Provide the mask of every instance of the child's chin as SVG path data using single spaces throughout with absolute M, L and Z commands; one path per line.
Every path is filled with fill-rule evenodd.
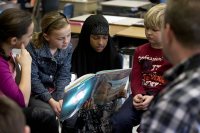
M 69 46 L 64 46 L 59 49 L 65 49 Z
M 96 52 L 100 53 L 101 51 L 102 53 L 103 49 L 96 49 Z

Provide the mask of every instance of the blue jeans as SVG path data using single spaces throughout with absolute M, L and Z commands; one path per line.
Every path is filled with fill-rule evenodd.
M 119 111 L 114 114 L 111 120 L 112 124 L 112 129 L 113 127 L 112 132 L 115 133 L 132 133 L 132 129 L 135 125 L 136 126 L 140 124 L 141 117 L 144 111 L 138 110 L 135 109 L 133 105 L 133 100 L 132 100 L 133 98 L 131 94 L 126 100 L 122 106 L 119 110 Z

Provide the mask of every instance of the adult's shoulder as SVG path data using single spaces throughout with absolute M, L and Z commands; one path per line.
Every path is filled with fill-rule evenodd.
M 5 74 L 10 73 L 9 66 L 8 62 L 1 56 L 0 57 L 0 79 L 4 78 L 3 79 L 5 78 Z
M 8 66 L 8 62 L 1 56 L 0 57 L 0 63 L 1 69 L 5 67 L 3 66 Z

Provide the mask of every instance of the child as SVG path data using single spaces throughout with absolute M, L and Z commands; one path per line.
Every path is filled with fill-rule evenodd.
M 0 114 L 0 128 L 1 126 L 0 132 L 3 133 L 30 133 L 30 128 L 26 125 L 25 120 L 24 114 L 23 113 L 20 107 L 12 100 L 6 97 L 2 96 L 0 96 L 0 109 L 1 107 Z
M 115 48 L 111 42 L 111 39 L 109 35 L 109 25 L 106 19 L 101 15 L 90 15 L 85 21 L 81 30 L 81 32 L 79 36 L 79 40 L 78 45 L 75 50 L 72 57 L 72 72 L 76 73 L 78 77 L 79 77 L 85 74 L 91 73 L 95 73 L 102 70 L 117 69 L 122 68 L 122 58 L 117 52 Z
M 32 59 L 30 55 L 25 48 L 28 44 L 32 36 L 34 26 L 32 21 L 31 14 L 28 13 L 19 9 L 18 9 L 10 8 L 12 9 L 7 9 L 3 11 L 0 15 L 0 87 L 0 95 L 4 95 L 10 98 L 16 102 L 22 107 L 23 107 L 27 106 L 29 101 L 31 89 L 31 65 Z M 18 63 L 21 67 L 21 76 L 18 86 L 15 81 L 16 73 L 16 69 L 19 68 Z M 14 56 L 13 58 L 12 49 L 15 48 L 21 49 L 21 53 L 16 56 L 16 59 Z
M 117 69 L 123 68 L 122 67 L 122 59 L 121 55 L 117 52 L 111 41 L 111 38 L 109 34 L 109 25 L 106 19 L 101 15 L 90 15 L 85 21 L 82 27 L 81 32 L 79 36 L 79 39 L 78 46 L 76 47 L 72 57 L 72 72 L 74 72 L 79 77 L 85 74 L 91 73 L 95 73 L 102 70 Z M 101 126 L 107 128 L 108 128 L 107 123 L 108 119 L 104 120 L 106 121 L 101 122 L 102 117 L 105 117 L 103 116 L 98 115 L 103 112 L 103 108 L 101 111 L 95 112 L 97 110 L 91 109 L 83 109 L 78 112 L 79 116 L 76 126 L 77 125 L 81 131 L 79 132 L 98 132 L 102 131 Z M 90 101 L 86 102 L 85 106 L 90 105 Z
M 43 123 L 42 129 L 44 129 L 43 132 L 47 132 L 58 133 L 58 123 L 55 116 L 59 117 L 63 100 L 64 93 L 64 89 L 69 83 L 71 79 L 71 75 L 70 71 L 71 67 L 72 45 L 70 42 L 71 36 L 71 28 L 67 19 L 62 13 L 56 12 L 50 12 L 43 17 L 41 21 L 41 27 L 42 31 L 33 35 L 32 43 L 26 47 L 28 51 L 29 51 L 31 55 L 33 60 L 32 65 L 31 81 L 32 89 L 32 95 L 29 106 L 34 109 L 38 111 L 37 117 L 42 117 L 42 121 L 48 121 L 48 125 Z M 38 121 L 37 120 L 33 121 L 30 121 L 30 125 L 32 125 L 32 130 L 36 130 L 33 128 Z
M 163 22 L 165 7 L 167 6 L 164 4 L 160 4 L 151 8 L 147 13 L 144 19 L 145 29 L 145 33 L 149 43 L 139 46 L 135 51 L 132 70 L 131 77 L 131 87 L 132 93 L 122 106 L 118 113 L 114 115 L 112 120 L 113 126 L 113 132 L 118 133 L 126 132 L 127 133 L 132 133 L 133 126 L 137 126 L 140 122 L 141 116 L 145 110 L 147 110 L 150 103 L 153 99 L 163 88 L 166 82 L 162 76 L 165 71 L 171 67 L 171 66 L 165 58 L 162 51 L 161 37 L 161 33 L 160 28 Z

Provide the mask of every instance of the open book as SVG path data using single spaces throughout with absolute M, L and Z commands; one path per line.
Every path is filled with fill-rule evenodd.
M 103 105 L 109 102 L 122 97 L 126 96 L 124 92 L 126 92 L 128 87 L 129 80 L 129 76 L 131 71 L 131 67 L 127 69 L 123 69 L 107 70 L 101 71 L 95 74 L 88 74 L 84 75 L 73 82 L 69 85 L 65 87 L 65 94 L 63 99 L 63 103 L 60 118 L 61 122 L 62 121 L 71 117 L 79 110 L 80 110 L 84 103 L 88 100 L 92 98 L 94 104 Z

